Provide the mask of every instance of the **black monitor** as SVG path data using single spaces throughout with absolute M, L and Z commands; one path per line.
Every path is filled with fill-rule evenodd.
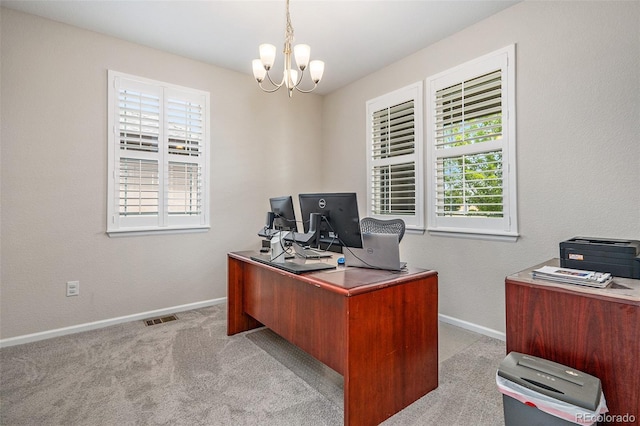
M 280 197 L 274 197 L 269 199 L 270 203 L 271 211 L 274 215 L 273 225 L 273 229 L 280 230 L 297 232 L 297 226 L 294 209 L 293 201 L 291 196 L 284 196 Z
M 319 247 L 339 250 L 343 246 L 362 248 L 362 242 L 359 223 L 359 214 L 357 204 L 357 198 L 355 193 L 316 193 L 314 194 L 299 194 L 300 209 L 302 214 L 305 233 L 309 232 L 312 214 L 321 220 L 313 220 L 317 231 L 316 240 Z

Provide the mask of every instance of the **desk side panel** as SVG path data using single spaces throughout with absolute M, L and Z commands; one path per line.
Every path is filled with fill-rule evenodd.
M 432 274 L 415 280 L 355 296 L 349 298 L 348 363 L 348 373 L 345 377 L 345 425 L 375 425 L 396 413 L 438 386 L 438 305 L 437 274 Z
M 640 360 L 640 308 L 631 304 L 611 301 L 524 283 L 506 279 L 506 343 L 507 353 L 514 351 L 536 356 L 566 365 L 600 378 L 610 414 L 615 415 L 632 414 L 638 422 L 640 418 L 640 376 L 638 367 Z M 639 424 L 622 422 L 614 424 Z
M 232 256 L 228 256 L 227 269 L 227 282 L 228 286 L 227 301 L 228 305 L 227 314 L 227 335 L 231 335 L 252 329 L 262 326 L 262 324 L 245 313 L 243 308 L 244 288 L 244 283 L 246 279 L 245 270 L 248 265 L 246 262 Z
M 326 290 L 292 275 L 275 270 L 247 263 L 245 264 L 244 299 L 243 310 L 248 314 L 281 336 L 339 373 L 343 375 L 344 369 L 345 327 L 344 321 L 346 296 Z

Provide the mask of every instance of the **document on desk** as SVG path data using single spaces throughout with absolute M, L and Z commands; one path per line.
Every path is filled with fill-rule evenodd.
M 543 266 L 543 267 L 533 270 L 532 273 L 533 278 L 548 280 L 564 283 L 603 288 L 609 285 L 613 278 L 610 273 L 606 273 L 558 267 L 550 266 Z

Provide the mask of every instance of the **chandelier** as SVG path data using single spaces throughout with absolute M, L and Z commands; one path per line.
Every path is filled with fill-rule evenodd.
M 274 82 L 269 73 L 275 61 L 276 51 L 276 46 L 269 44 L 261 44 L 259 47 L 260 59 L 254 59 L 252 63 L 253 73 L 256 80 L 260 88 L 264 91 L 270 93 L 275 92 L 283 86 L 287 87 L 288 95 L 291 99 L 294 89 L 303 93 L 308 93 L 314 90 L 321 79 L 324 71 L 324 62 L 319 60 L 310 61 L 310 46 L 305 44 L 297 44 L 293 49 L 297 70 L 292 68 L 292 44 L 294 40 L 294 31 L 291 22 L 289 10 L 289 0 L 286 0 L 286 24 L 284 50 L 284 68 L 282 80 L 278 83 Z M 310 76 L 314 86 L 306 91 L 300 88 L 304 72 L 308 67 Z M 265 78 L 266 76 L 272 87 L 265 88 L 262 84 Z

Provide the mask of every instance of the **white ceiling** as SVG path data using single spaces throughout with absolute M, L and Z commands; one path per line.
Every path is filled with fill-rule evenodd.
M 204 0 L 197 1 L 187 0 L 37 0 L 15 1 L 2 0 L 2 6 L 22 11 L 166 51 L 251 75 L 251 60 L 258 57 L 258 44 L 272 43 L 278 47 L 277 65 L 282 59 L 285 24 L 285 0 L 236 1 Z M 436 42 L 520 1 L 493 0 L 417 0 L 409 1 L 395 0 L 373 1 L 291 0 L 290 9 L 291 20 L 295 33 L 295 43 L 305 43 L 311 45 L 311 59 L 325 60 L 325 75 L 316 92 L 326 94 Z

